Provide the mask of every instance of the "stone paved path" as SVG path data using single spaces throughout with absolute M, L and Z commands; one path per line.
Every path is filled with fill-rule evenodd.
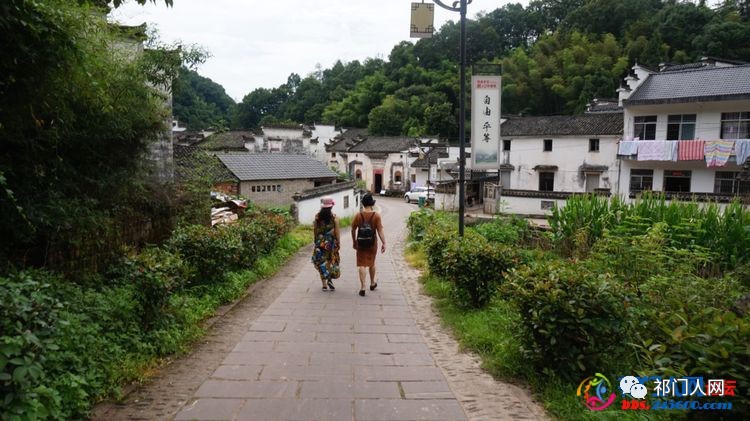
M 248 330 L 215 371 L 201 385 L 176 416 L 176 420 L 199 419 L 277 420 L 463 420 L 466 416 L 420 334 L 396 276 L 393 260 L 387 255 L 378 255 L 378 288 L 364 297 L 359 297 L 351 238 L 347 232 L 343 237 L 342 274 L 335 292 L 323 292 L 313 266 L 309 264 L 297 268 L 299 272 L 286 289 L 250 326 Z

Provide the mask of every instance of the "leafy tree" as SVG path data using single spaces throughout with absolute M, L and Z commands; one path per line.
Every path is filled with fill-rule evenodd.
M 192 130 L 200 130 L 212 127 L 225 127 L 231 122 L 236 104 L 232 98 L 227 95 L 223 87 L 209 79 L 199 75 L 196 71 L 181 67 L 179 73 L 173 84 L 173 110 L 174 116 Z
M 92 5 L 60 0 L 39 1 L 9 0 L 0 7 L 0 43 L 4 49 L 0 59 L 0 208 L 4 211 L 0 223 L 0 266 L 5 267 L 9 261 L 17 265 L 46 264 L 54 251 L 64 253 L 80 251 L 84 244 L 101 248 L 105 240 L 116 234 L 116 217 L 145 204 L 139 198 L 148 202 L 144 181 L 148 170 L 144 158 L 149 146 L 165 129 L 164 96 L 152 86 L 161 86 L 170 76 L 175 75 L 181 58 L 176 51 L 154 51 L 141 55 L 122 43 L 120 32 L 108 24 L 100 13 L 92 13 Z
M 403 134 L 404 125 L 408 118 L 408 109 L 409 105 L 406 101 L 398 99 L 391 95 L 385 98 L 382 104 L 372 109 L 368 116 L 369 123 L 368 128 L 368 132 L 374 135 L 386 135 L 395 136 Z

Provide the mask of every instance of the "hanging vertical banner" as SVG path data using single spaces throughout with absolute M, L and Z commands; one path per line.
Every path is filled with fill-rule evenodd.
M 413 38 L 427 38 L 432 37 L 434 30 L 434 4 L 430 3 L 426 3 L 411 3 L 411 14 L 410 37 Z
M 499 169 L 500 128 L 501 120 L 500 116 L 501 108 L 501 76 L 472 76 L 472 89 L 471 96 L 472 100 L 471 117 L 472 124 L 471 131 L 471 152 L 473 169 Z

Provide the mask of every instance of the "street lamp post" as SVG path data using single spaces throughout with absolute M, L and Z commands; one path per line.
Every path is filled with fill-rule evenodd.
M 450 7 L 440 0 L 432 0 L 439 6 L 447 10 L 460 13 L 460 80 L 459 115 L 459 214 L 459 236 L 463 236 L 464 232 L 465 196 L 465 164 L 466 160 L 465 153 L 465 97 L 466 47 L 466 19 L 467 7 L 473 0 L 466 0 L 454 1 Z

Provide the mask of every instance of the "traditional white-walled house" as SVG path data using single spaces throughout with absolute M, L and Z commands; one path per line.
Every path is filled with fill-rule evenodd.
M 298 193 L 293 196 L 296 206 L 296 213 L 297 221 L 302 224 L 311 224 L 315 221 L 315 216 L 320 210 L 320 199 L 324 196 L 331 196 L 334 200 L 334 205 L 332 210 L 335 215 L 341 218 L 354 216 L 359 210 L 359 193 L 357 189 L 355 180 L 312 188 Z
M 726 202 L 738 195 L 750 195 L 750 181 L 742 181 L 738 177 L 750 151 L 750 101 L 750 65 L 712 59 L 705 59 L 699 63 L 675 66 L 662 66 L 658 72 L 638 65 L 633 67 L 634 75 L 625 78 L 626 86 L 618 90 L 624 111 L 624 141 L 620 153 L 622 164 L 619 189 L 628 200 L 635 198 L 641 190 L 663 191 L 668 198 L 693 199 Z
M 408 137 L 368 136 L 365 129 L 351 129 L 336 137 L 334 141 L 326 147 L 328 158 L 328 165 L 349 175 L 351 179 L 364 182 L 366 190 L 376 193 L 385 192 L 403 192 L 408 188 L 410 181 L 410 164 L 409 157 L 410 151 L 417 145 L 417 139 Z
M 272 206 L 286 206 L 294 203 L 293 197 L 297 194 L 313 188 L 336 183 L 337 175 L 321 162 L 306 155 L 279 153 L 259 153 L 241 152 L 239 153 L 217 153 L 216 156 L 227 169 L 234 175 L 237 185 L 236 191 L 242 196 L 258 204 Z
M 525 117 L 508 117 L 502 122 L 501 162 L 499 174 L 490 172 L 479 175 L 478 181 L 472 183 L 472 196 L 497 201 L 490 206 L 485 206 L 486 211 L 533 215 L 549 214 L 555 202 L 563 205 L 570 195 L 583 193 L 616 194 L 618 173 L 617 146 L 622 134 L 623 123 L 621 110 L 617 107 L 592 107 L 591 113 L 569 116 Z M 498 184 L 502 187 L 495 192 L 488 192 L 483 188 L 486 183 Z M 455 207 L 455 197 L 448 201 Z

